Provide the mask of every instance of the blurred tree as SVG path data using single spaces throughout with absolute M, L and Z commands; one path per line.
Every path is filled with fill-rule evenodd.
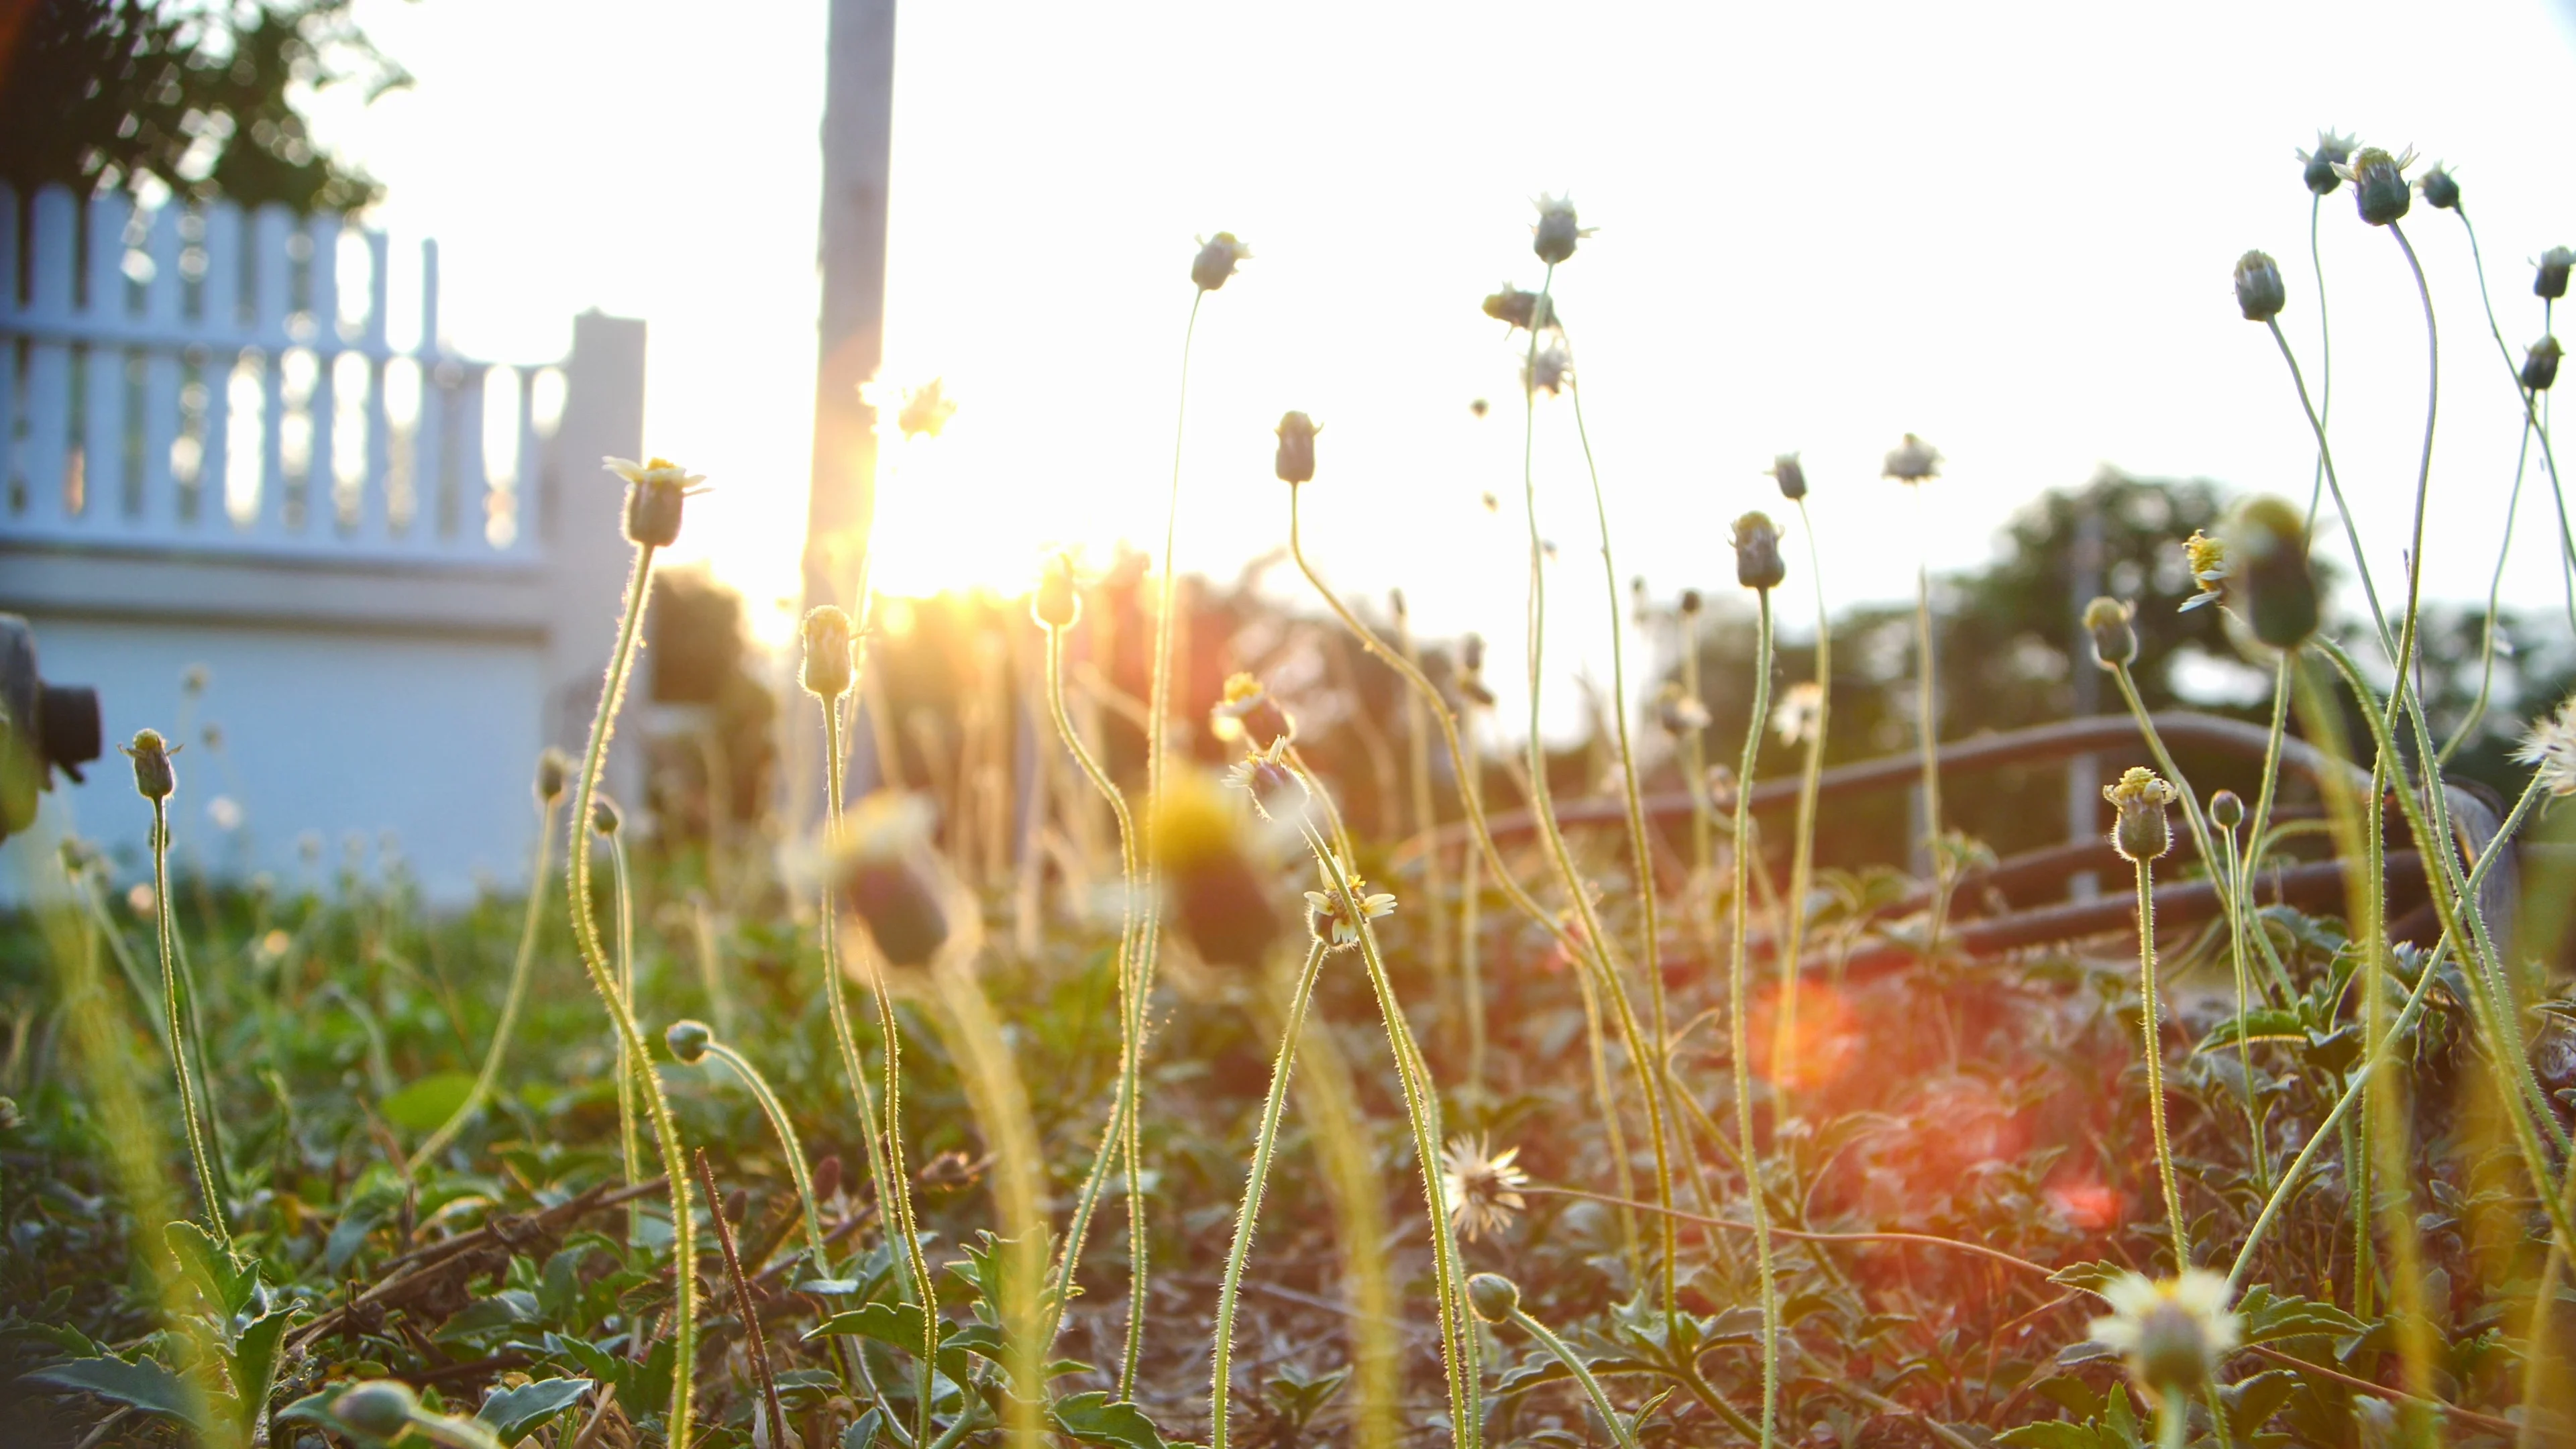
M 350 16 L 350 0 L 14 0 L 0 7 L 0 178 L 24 192 L 52 183 L 84 191 L 156 180 L 189 197 L 224 196 L 247 206 L 276 202 L 301 212 L 351 212 L 379 197 L 382 184 L 314 144 L 300 105 L 328 85 L 359 85 L 369 101 L 410 81 L 408 74 L 378 51 Z

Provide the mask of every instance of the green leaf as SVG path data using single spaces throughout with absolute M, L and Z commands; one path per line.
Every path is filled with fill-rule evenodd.
M 499 1328 L 542 1322 L 538 1295 L 523 1290 L 511 1289 L 470 1303 L 446 1321 L 436 1332 L 435 1339 L 444 1342 Z
M 2031 1391 L 2057 1404 L 2072 1414 L 2088 1420 L 2098 1417 L 2103 1408 L 2103 1396 L 2076 1374 L 2058 1373 L 2039 1380 L 2031 1385 Z
M 2050 1281 L 2066 1286 L 2098 1294 L 2110 1282 L 2127 1275 L 2129 1270 L 2109 1261 L 2097 1260 L 2067 1266 L 2050 1275 Z
M 2251 1345 L 2304 1336 L 2343 1336 L 2364 1333 L 2369 1326 L 2333 1305 L 2295 1297 L 2279 1296 L 2266 1284 L 2251 1288 L 2237 1304 L 2241 1343 Z
M 1053 1416 L 1061 1432 L 1082 1443 L 1113 1446 L 1117 1449 L 1168 1449 L 1158 1429 L 1136 1404 L 1124 1401 L 1112 1402 L 1107 1392 L 1093 1391 L 1061 1398 L 1053 1406 Z
M 272 1308 L 249 1322 L 236 1336 L 230 1354 L 229 1373 L 237 1394 L 240 1416 L 245 1431 L 253 1429 L 275 1386 L 280 1345 L 291 1316 L 284 1308 Z
M 71 1361 L 27 1374 L 24 1381 L 62 1390 L 84 1392 L 152 1414 L 187 1423 L 193 1423 L 199 1396 L 189 1384 L 162 1366 L 149 1360 L 130 1362 L 111 1356 Z
M 204 1229 L 193 1222 L 182 1220 L 165 1224 L 165 1239 L 180 1263 L 182 1270 L 210 1303 L 219 1304 L 224 1317 L 240 1312 L 255 1290 L 259 1278 L 255 1267 L 246 1270 L 241 1262 Z
M 2286 1370 L 2275 1369 L 2221 1389 L 2231 1430 L 2239 1438 L 2251 1436 L 2285 1405 L 2296 1391 L 2298 1376 Z
M 2100 1449 L 2100 1437 L 2094 1429 L 2063 1421 L 2042 1421 L 2020 1426 L 1998 1434 L 1993 1442 L 2009 1449 Z
M 2204 1038 L 2195 1050 L 2204 1053 L 2223 1046 L 2234 1046 L 2240 1039 L 2248 1043 L 2287 1040 L 2306 1042 L 2307 1036 L 2303 1022 L 2296 1011 L 2283 1008 L 2256 1008 L 2221 1022 Z
M 427 1133 L 444 1124 L 470 1095 L 475 1079 L 474 1074 L 458 1071 L 431 1074 L 407 1085 L 380 1101 L 377 1110 L 388 1122 L 407 1131 Z
M 590 1378 L 552 1378 L 497 1392 L 486 1400 L 475 1417 L 505 1442 L 514 1442 L 545 1424 L 549 1419 L 581 1400 L 595 1385 Z

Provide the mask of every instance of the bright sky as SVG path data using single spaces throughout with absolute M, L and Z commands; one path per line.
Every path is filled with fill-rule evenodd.
M 1907 597 L 1916 561 L 1974 563 L 2014 505 L 2101 465 L 2304 495 L 2313 447 L 2278 353 L 2233 307 L 2229 269 L 2253 245 L 2280 257 L 2292 298 L 2282 323 L 2320 381 L 2308 198 L 2293 153 L 2329 124 L 2454 165 L 2483 243 L 2500 325 L 2515 354 L 2542 331 L 2529 259 L 2576 236 L 2563 101 L 2576 81 L 2576 0 L 2400 5 L 1921 6 L 1421 5 L 909 5 L 899 16 L 888 377 L 944 381 L 963 406 L 944 438 L 899 450 L 881 493 L 881 585 L 1022 584 L 1046 544 L 1160 540 L 1193 237 L 1232 229 L 1256 255 L 1200 316 L 1183 468 L 1182 565 L 1226 573 L 1285 539 L 1285 487 L 1270 479 L 1271 426 L 1290 407 L 1326 424 L 1307 504 L 1309 549 L 1350 590 L 1404 585 L 1429 631 L 1481 630 L 1516 659 L 1521 592 L 1519 353 L 1476 308 L 1504 280 L 1535 288 L 1531 197 L 1569 191 L 1597 233 L 1560 275 L 1621 570 L 1672 592 L 1729 583 L 1728 520 L 1780 502 L 1761 471 L 1775 451 L 1803 449 L 1832 599 Z M 651 322 L 648 446 L 712 476 L 685 538 L 762 607 L 792 589 L 808 470 L 824 3 L 804 0 L 723 11 L 622 0 L 360 0 L 362 22 L 420 83 L 325 131 L 391 185 L 382 222 L 442 239 L 449 340 L 466 352 L 516 361 L 560 354 L 574 313 L 591 305 Z M 2321 244 L 2334 328 L 2334 443 L 2379 570 L 2398 571 L 2422 432 L 2425 351 L 2420 309 L 2394 240 L 2355 219 L 2348 187 L 2326 200 Z M 2513 471 L 2519 409 L 2484 321 L 2460 223 L 2419 202 L 2407 225 L 2430 273 L 2444 347 L 2428 585 L 2438 597 L 2483 598 Z M 1564 648 L 1598 633 L 1605 605 L 1570 410 L 1542 402 L 1536 463 Z M 2557 602 L 2544 493 L 2530 491 L 2508 597 Z M 1879 478 L 1879 456 L 1910 429 L 1943 450 L 1947 474 L 1918 500 Z M 1783 617 L 1813 617 L 1801 540 Z

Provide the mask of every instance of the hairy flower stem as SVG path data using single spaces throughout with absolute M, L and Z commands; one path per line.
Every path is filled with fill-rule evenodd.
M 2177 1272 L 2192 1265 L 2186 1221 L 2181 1208 L 2166 1119 L 2152 889 L 2152 861 L 2142 856 L 2135 860 L 2142 1004 L 2141 1023 L 2151 1126 L 2161 1191 L 2168 1217 Z
M 2250 999 L 2243 905 L 2247 883 L 2233 829 L 2221 831 L 2224 862 L 2223 904 L 2226 909 L 2240 1072 L 2240 1098 L 2249 1129 L 2249 1156 L 2258 1189 L 2267 1193 L 2270 1188 L 2269 1163 L 2261 1116 L 2255 1099 L 2247 1018 Z
M 466 1097 L 439 1128 L 412 1153 L 405 1173 L 414 1174 L 446 1148 L 490 1096 L 496 1086 L 532 973 L 542 913 L 546 898 L 555 802 L 539 802 L 540 826 L 535 845 L 530 883 L 510 979 L 493 1036 L 473 1086 Z
M 2485 718 L 2492 695 L 2498 639 L 2501 586 L 2510 555 L 2533 432 L 2531 420 L 2526 415 L 2518 446 L 2516 475 L 2508 496 L 2505 526 L 2491 580 L 2483 622 L 2479 689 L 2472 706 L 2442 746 L 2435 760 L 2437 770 L 2446 766 L 2462 745 L 2477 733 Z
M 1553 809 L 1541 715 L 1546 610 L 1545 549 L 1537 520 L 1534 460 L 1537 330 L 1532 328 L 1524 374 L 1525 423 L 1523 463 L 1525 512 L 1529 541 L 1527 666 L 1530 699 L 1527 750 L 1534 818 L 1580 922 L 1587 948 L 1581 959 L 1595 971 L 1602 993 L 1614 1003 L 1645 1111 L 1656 1172 L 1656 1202 L 1667 1209 L 1672 1205 L 1672 1177 L 1666 1131 L 1660 1054 L 1646 1040 L 1629 997 L 1613 943 L 1605 931 L 1584 880 L 1565 843 Z M 1668 1326 L 1677 1316 L 1677 1237 L 1671 1218 L 1658 1218 L 1662 1304 Z M 1548 265 L 1533 316 L 1550 316 L 1554 264 Z M 1589 1024 L 1595 1053 L 1601 1052 L 1598 1026 Z M 1614 628 L 1618 603 L 1614 575 L 1612 593 Z M 1615 1121 L 1615 1105 L 1604 1104 Z
M 2266 324 L 2291 374 L 2304 411 L 2318 444 L 2319 460 L 2327 488 L 2333 493 L 2369 608 L 2373 628 L 2389 660 L 2396 661 L 2397 647 L 2382 606 L 2353 515 L 2342 491 L 2322 416 L 2310 400 L 2303 374 L 2275 318 Z M 2313 539 L 2313 506 L 2307 534 Z
M 633 907 L 629 861 L 621 835 L 612 832 L 608 839 L 612 868 L 612 900 L 615 923 L 615 970 L 620 990 L 632 1011 L 636 998 L 633 944 Z M 649 1058 L 630 1051 L 622 1035 L 618 1039 L 618 1066 L 619 1136 L 625 1181 L 631 1183 L 643 1180 L 641 1148 L 636 1100 L 641 1075 L 650 1069 Z M 629 1243 L 640 1240 L 644 1213 L 640 1199 L 628 1207 Z
M 1804 753 L 1785 922 L 1785 942 L 1778 961 L 1779 999 L 1774 1048 L 1773 1089 L 1779 1099 L 1775 1111 L 1786 1115 L 1789 1091 L 1797 1079 L 1799 981 L 1814 868 L 1815 839 L 1824 755 L 1828 735 L 1832 684 L 1830 615 L 1822 583 L 1820 551 L 1804 497 L 1797 499 L 1801 531 L 1805 536 L 1817 601 L 1817 631 L 1815 653 L 1816 714 Z
M 2508 376 L 2523 395 L 2527 445 L 2529 432 L 2539 432 L 2546 455 L 2548 448 L 2547 423 L 2539 414 L 2537 399 L 2520 386 L 2520 370 L 2497 324 L 2490 301 L 2477 236 L 2464 208 L 2456 207 L 2469 241 L 2490 331 Z M 2553 460 L 2549 469 L 2561 532 L 2562 566 L 2570 626 L 2576 629 L 2576 533 L 2571 533 L 2564 495 L 2559 487 Z M 2554 333 L 2554 299 L 2544 299 L 2544 336 Z M 2518 463 L 2516 497 L 2520 486 L 2520 467 Z M 2509 510 L 2507 542 L 2509 548 L 2511 521 Z M 2493 604 L 2488 611 L 2492 629 Z
M 1421 1060 L 1370 921 L 1346 870 L 1320 834 L 1309 824 L 1302 829 L 1344 917 L 1357 925 L 1361 950 L 1396 1063 L 1423 1182 L 1434 1249 L 1434 1277 L 1439 1309 L 1454 1443 L 1461 1449 L 1481 1449 L 1481 1376 L 1476 1363 L 1476 1335 L 1468 1310 L 1454 1224 L 1442 1186 L 1440 1107 L 1435 1086 Z
M 1586 1362 L 1557 1335 L 1521 1308 L 1515 1305 L 1507 1320 L 1537 1341 L 1576 1379 L 1619 1449 L 1639 1449 L 1629 1424 L 1614 1408 Z
M 620 711 L 649 594 L 654 545 L 638 544 L 618 631 L 575 788 L 570 822 L 568 898 L 578 953 L 620 1036 L 621 1047 L 640 1065 L 651 1060 L 629 1002 L 612 972 L 593 914 L 587 835 L 606 749 Z M 645 1094 L 663 1174 L 668 1178 L 673 1232 L 674 1300 L 671 1318 L 675 1363 L 667 1436 L 671 1444 L 691 1443 L 692 1381 L 696 1347 L 696 1288 L 695 1229 L 686 1159 L 675 1122 L 657 1076 L 644 1067 Z
M 2319 244 L 2322 195 L 2312 195 L 2310 237 L 2312 272 L 2316 279 L 2320 340 L 2320 399 L 2316 418 L 2319 434 L 2319 454 L 2313 470 L 2311 503 L 2306 516 L 2305 533 L 2311 536 L 2325 485 L 2330 476 L 2331 462 L 2323 441 L 2324 420 L 2331 414 L 2331 345 L 2327 294 Z M 2275 321 L 2272 325 L 2277 338 L 2279 330 Z
M 155 939 L 160 961 L 165 1030 L 174 1066 L 183 1131 L 205 1209 L 206 1222 L 219 1247 L 228 1254 L 234 1251 L 224 1201 L 211 1158 L 206 1124 L 201 1116 L 199 1089 L 191 1071 L 181 1002 L 182 990 L 168 869 L 170 838 L 166 798 L 154 798 L 151 844 L 153 858 Z
M 1142 1233 L 1139 1168 L 1128 1126 L 1134 1119 L 1140 1067 L 1142 1011 L 1136 977 L 1139 889 L 1138 841 L 1131 812 L 1124 795 L 1084 743 L 1067 710 L 1063 682 L 1064 628 L 1046 627 L 1045 682 L 1049 711 L 1061 740 L 1088 781 L 1109 805 L 1118 830 L 1122 881 L 1122 919 L 1115 973 L 1120 996 L 1121 1057 L 1116 1096 L 1100 1149 L 1078 1195 L 1053 1283 L 1058 1295 L 1057 1320 L 1045 1337 L 1051 1343 L 1071 1294 L 1088 1231 L 1113 1158 L 1123 1163 L 1131 1214 L 1130 1233 Z
M 2203 810 L 2196 792 L 2173 759 L 2142 700 L 2127 664 L 2117 663 L 2111 666 L 2112 675 L 2159 769 L 2176 789 L 2197 855 L 2219 889 L 2222 908 L 2232 908 L 2232 881 L 2222 873 L 2220 855 L 2213 849 Z
M 1779 1381 L 1780 1308 L 1776 1266 L 1760 1170 L 1760 1153 L 1754 1134 L 1748 1021 L 1749 999 L 1747 952 L 1751 866 L 1751 794 L 1767 720 L 1773 641 L 1770 590 L 1757 590 L 1758 624 L 1751 710 L 1734 796 L 1734 858 L 1730 968 L 1730 1021 L 1733 1082 L 1740 1149 L 1748 1182 L 1747 1199 L 1754 1225 L 1763 1324 L 1761 1446 L 1768 1449 L 1774 1441 Z M 1669 1201 L 1660 1203 L 1669 1253 L 1672 1220 Z
M 816 1277 L 831 1277 L 831 1259 L 822 1226 L 808 1159 L 785 1107 L 764 1076 L 742 1052 L 721 1040 L 710 1040 L 705 1049 L 708 1056 L 722 1062 L 749 1090 L 776 1138 L 798 1195 L 803 1233 Z
M 938 1318 L 935 1287 L 921 1246 L 908 1179 L 903 1166 L 899 1119 L 899 1038 L 891 1005 L 880 981 L 874 984 L 885 1056 L 886 1108 L 881 1124 L 851 1021 L 838 942 L 835 895 L 828 877 L 823 888 L 821 937 L 827 1004 L 838 1047 L 869 1138 L 870 1169 L 879 1207 L 881 1229 L 888 1232 L 899 1250 L 893 1254 L 899 1287 L 913 1292 L 922 1311 L 924 1341 L 916 1362 L 916 1410 L 913 1442 L 930 1443 Z M 833 839 L 841 835 L 844 791 L 842 725 L 838 700 L 824 700 L 827 829 Z
M 1481 961 L 1482 854 L 1474 850 L 1464 850 L 1462 856 L 1459 901 L 1459 968 L 1461 989 L 1464 996 L 1469 1050 L 1468 1090 L 1473 1100 L 1486 1101 L 1486 1070 L 1488 1051 L 1488 1027 Z M 1473 753 L 1456 765 L 1457 783 L 1462 796 L 1481 796 L 1482 753 Z M 1472 745 L 1473 715 L 1464 723 Z M 1408 697 L 1420 705 L 1420 692 L 1409 692 Z
M 1210 1398 L 1210 1449 L 1225 1449 L 1230 1395 L 1230 1376 L 1235 1322 L 1240 1285 L 1257 1221 L 1300 1037 L 1327 949 L 1322 938 L 1312 943 L 1290 997 L 1247 1176 L 1244 1192 L 1217 1302 Z

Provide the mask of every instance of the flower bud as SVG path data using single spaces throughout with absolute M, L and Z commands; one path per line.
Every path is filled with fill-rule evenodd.
M 2103 788 L 2103 796 L 2118 811 L 2111 840 L 2117 853 L 2130 862 L 2151 861 L 2169 852 L 2172 842 L 2167 807 L 2178 795 L 2174 787 L 2146 768 L 2133 766 L 2116 784 Z
M 2308 189 L 2319 198 L 2328 195 L 2338 188 L 2342 179 L 2338 168 L 2350 159 L 2353 142 L 2351 138 L 2338 135 L 2330 131 L 2319 131 L 2316 151 L 2298 151 L 2298 155 L 2303 164 L 2303 180 Z
M 2337 170 L 2354 184 L 2357 213 L 2367 223 L 2378 227 L 2403 219 L 2411 207 L 2411 189 L 2402 171 L 2413 159 L 2412 151 L 2397 157 L 2378 147 L 2366 147 L 2357 152 L 2349 164 Z
M 1227 678 L 1222 699 L 1211 710 L 1211 730 L 1222 740 L 1242 739 L 1256 752 L 1269 749 L 1275 742 L 1294 740 L 1295 724 L 1284 708 L 1253 675 L 1238 672 Z
M 1915 434 L 1906 433 L 1900 446 L 1886 454 L 1883 466 L 1883 477 L 1910 484 L 1916 484 L 1939 475 L 1938 465 L 1942 460 L 1937 451 Z
M 2232 832 L 2242 824 L 2247 812 L 2242 798 L 2235 791 L 2222 789 L 2212 796 L 2208 808 L 2208 816 L 2211 823 L 2222 830 Z
M 592 802 L 590 826 L 595 835 L 609 837 L 616 834 L 622 823 L 621 815 L 615 804 L 605 796 L 595 795 Z
M 829 1202 L 840 1189 L 843 1170 L 842 1159 L 837 1152 L 827 1153 L 814 1164 L 811 1180 L 812 1191 L 819 1202 Z
M 1808 489 L 1799 454 L 1793 452 L 1776 456 L 1771 472 L 1784 498 L 1793 502 L 1801 500 L 1807 495 Z
M 1052 629 L 1067 629 L 1077 623 L 1081 615 L 1082 602 L 1073 577 L 1071 560 L 1060 552 L 1051 558 L 1045 568 L 1031 602 L 1031 612 L 1034 619 L 1043 626 Z
M 1540 218 L 1533 228 L 1535 253 L 1543 261 L 1552 266 L 1564 263 L 1573 255 L 1580 238 L 1591 234 L 1590 230 L 1579 228 L 1576 211 L 1570 197 L 1542 197 L 1536 202 Z
M 837 876 L 841 899 L 867 929 L 880 954 L 889 964 L 903 968 L 928 965 L 948 939 L 950 930 L 945 911 L 920 862 L 928 851 L 931 826 L 929 806 L 916 796 L 880 790 L 851 809 L 838 848 Z
M 2456 178 L 2442 165 L 2437 163 L 2420 180 L 2420 189 L 2428 203 L 2439 209 L 2456 209 L 2460 201 L 2460 189 Z
M 2567 293 L 2571 268 L 2576 266 L 2576 250 L 2563 246 L 2552 248 L 2543 254 L 2537 265 L 2533 294 L 2546 300 L 2561 300 Z
M 629 540 L 639 546 L 666 547 L 675 542 L 681 526 L 685 498 L 703 478 L 659 456 L 643 463 L 611 457 L 602 459 L 605 469 L 628 483 L 624 529 Z
M 2308 562 L 2306 532 L 2301 513 L 2277 497 L 2251 499 L 2237 509 L 2220 532 L 2229 562 L 2228 595 L 2258 640 L 2274 649 L 2295 650 L 2315 632 L 2320 618 L 2316 584 Z
M 684 1065 L 696 1065 L 704 1058 L 713 1039 L 712 1030 L 704 1023 L 689 1018 L 673 1022 L 666 1030 L 665 1041 L 674 1059 Z
M 561 800 L 567 792 L 573 765 L 569 757 L 558 748 L 548 746 L 541 752 L 537 767 L 535 786 L 537 796 L 541 803 L 551 805 Z
M 2104 669 L 2124 668 L 2135 661 L 2139 646 L 2133 626 L 2134 606 L 2109 597 L 2095 597 L 2087 606 L 2082 617 L 2083 626 L 2091 636 L 2097 663 Z
M 1481 307 L 1487 317 L 1504 321 L 1513 329 L 1534 331 L 1559 325 L 1558 312 L 1553 298 L 1522 290 L 1507 282 L 1500 291 L 1487 295 Z
M 170 756 L 180 747 L 171 746 L 158 731 L 147 728 L 138 731 L 124 751 L 133 761 L 137 790 L 144 798 L 158 802 L 169 798 L 175 791 L 175 773 Z
M 1311 481 L 1315 471 L 1314 437 L 1321 429 L 1302 411 L 1289 411 L 1283 415 L 1275 431 L 1278 441 L 1275 462 L 1275 474 L 1281 481 L 1294 485 Z
M 1507 1322 L 1519 1309 L 1519 1289 L 1510 1279 L 1494 1273 L 1479 1273 L 1470 1278 L 1467 1287 L 1471 1307 L 1481 1321 L 1497 1325 Z
M 1695 588 L 1684 588 L 1678 597 L 1678 610 L 1684 618 L 1694 617 L 1702 611 L 1703 601 L 1700 591 Z
M 1311 794 L 1301 777 L 1288 767 L 1285 756 L 1287 741 L 1283 738 L 1252 752 L 1227 770 L 1225 783 L 1249 795 L 1257 812 L 1266 820 L 1293 820 L 1301 817 Z
M 349 1429 L 381 1439 L 390 1439 L 405 1432 L 421 1409 L 417 1397 L 406 1384 L 395 1380 L 373 1380 L 354 1385 L 340 1393 L 330 1406 L 333 1416 Z
M 1200 238 L 1201 245 L 1191 267 L 1191 279 L 1204 292 L 1220 289 L 1235 272 L 1239 263 L 1252 257 L 1248 246 L 1240 242 L 1232 233 L 1221 231 L 1212 238 Z
M 2243 316 L 2250 321 L 2267 321 L 2277 316 L 2287 303 L 2285 285 L 2275 262 L 2268 254 L 2258 250 L 2249 250 L 2241 256 L 2234 270 L 2234 288 Z
M 1759 512 L 1750 512 L 1740 517 L 1733 526 L 1731 541 L 1736 553 L 1736 568 L 1739 585 L 1763 592 L 1778 587 L 1785 579 L 1785 567 L 1780 554 L 1778 529 L 1767 516 Z
M 1171 925 L 1208 964 L 1257 968 L 1280 933 L 1281 923 L 1269 888 L 1245 851 L 1243 815 L 1201 779 L 1186 776 L 1173 781 L 1147 820 L 1147 852 L 1168 892 Z
M 2535 392 L 2547 390 L 2553 385 L 2562 353 L 2561 348 L 2553 336 L 2544 336 L 2541 340 L 2528 348 L 2526 359 L 2520 370 L 2520 379 L 2522 386 Z
M 854 670 L 853 631 L 851 617 L 836 605 L 824 604 L 811 610 L 802 624 L 804 654 L 799 673 L 800 684 L 809 693 L 826 702 L 837 701 L 852 686 Z

